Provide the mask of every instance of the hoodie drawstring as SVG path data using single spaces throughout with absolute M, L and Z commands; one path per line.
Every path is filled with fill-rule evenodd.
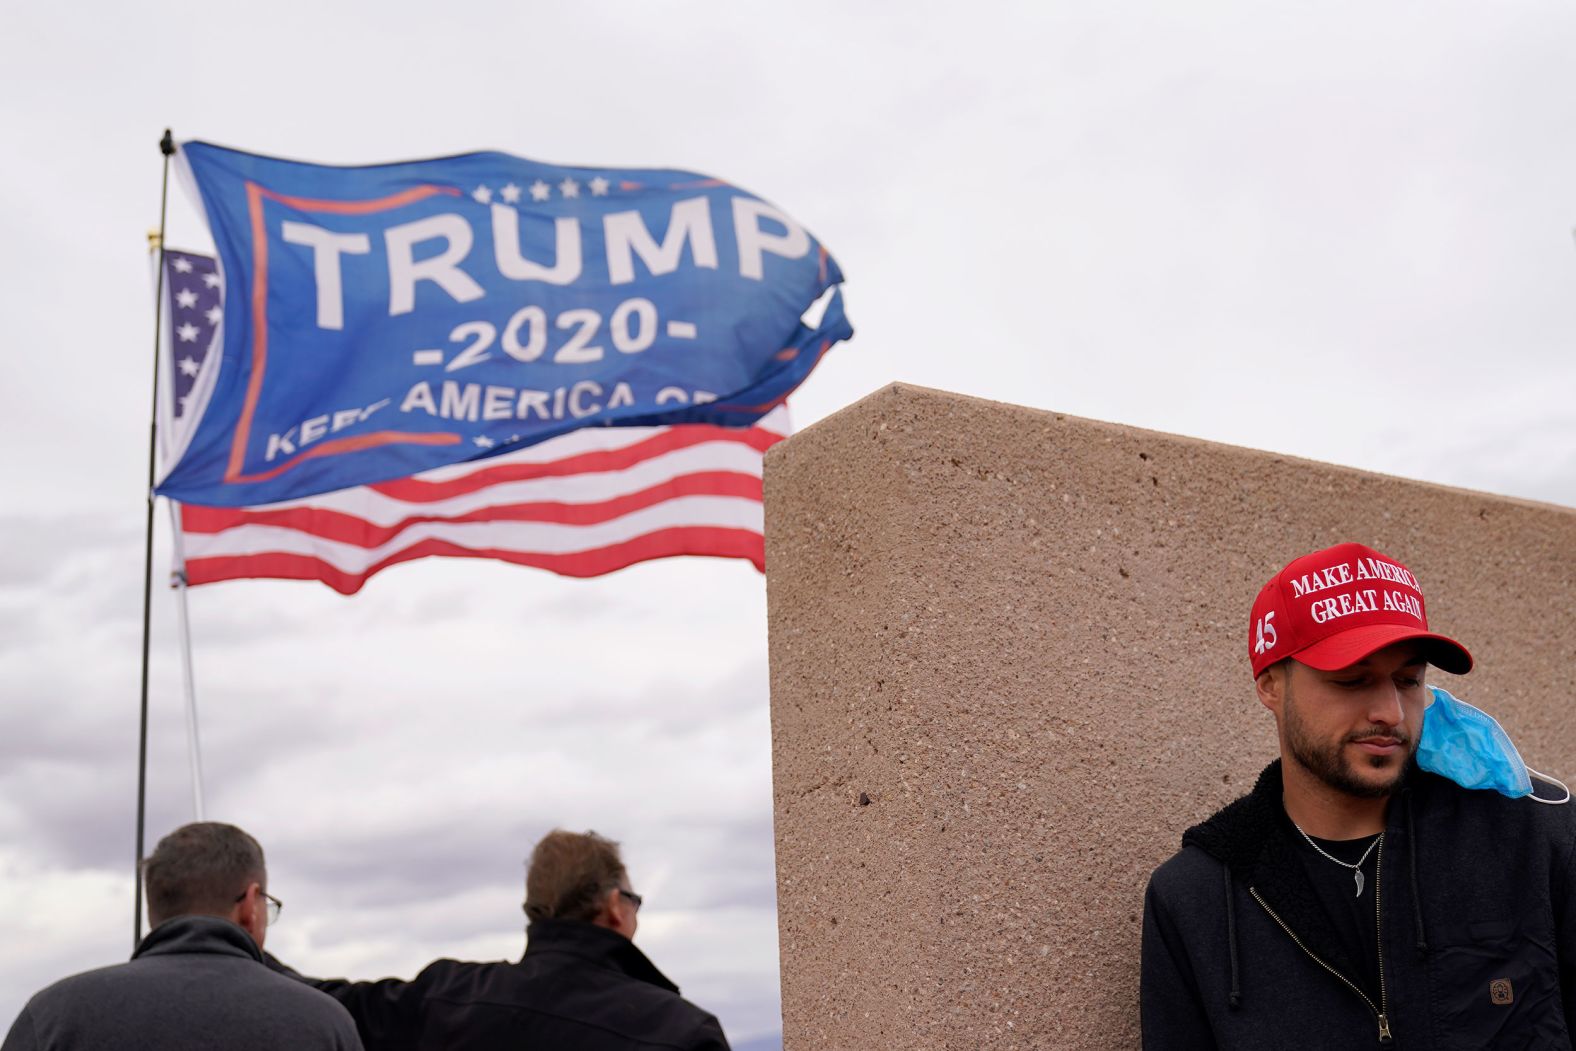
M 1417 858 L 1419 846 L 1416 836 L 1412 797 L 1412 792 L 1405 791 L 1408 844 L 1410 887 L 1414 913 L 1414 923 L 1416 930 L 1416 947 L 1421 954 L 1428 952 L 1417 870 Z
M 1236 932 L 1234 900 L 1231 874 L 1229 868 L 1223 864 L 1224 883 L 1226 899 L 1226 909 L 1230 978 L 1230 988 L 1228 998 L 1229 1007 L 1234 1010 L 1240 1007 L 1242 996 L 1240 989 L 1237 936 Z

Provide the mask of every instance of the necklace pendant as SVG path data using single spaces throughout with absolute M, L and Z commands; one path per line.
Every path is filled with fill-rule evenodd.
M 1363 891 L 1365 882 L 1365 877 L 1361 870 L 1354 870 L 1354 879 L 1356 890 L 1354 897 L 1360 897 Z

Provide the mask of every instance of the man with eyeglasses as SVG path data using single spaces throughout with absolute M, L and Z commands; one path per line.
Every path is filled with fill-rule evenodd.
M 314 981 L 350 1009 L 369 1051 L 473 1051 L 523 1047 L 570 1051 L 729 1051 L 717 1019 L 679 996 L 679 991 L 633 943 L 642 897 L 632 889 L 616 843 L 596 834 L 554 830 L 536 845 L 530 859 L 524 908 L 529 921 L 527 947 L 520 961 L 483 963 L 438 960 L 409 982 L 389 978 L 378 982 Z
M 71 976 L 36 994 L 15 1021 L 0 1051 L 130 1051 L 149 1048 L 174 1051 L 221 1048 L 236 1051 L 357 1051 L 362 1047 L 351 1018 L 332 998 L 265 967 L 262 952 L 267 926 L 277 918 L 281 903 L 266 891 L 267 877 L 262 849 L 251 835 L 229 824 L 203 822 L 185 825 L 164 837 L 143 864 L 150 930 L 128 962 Z

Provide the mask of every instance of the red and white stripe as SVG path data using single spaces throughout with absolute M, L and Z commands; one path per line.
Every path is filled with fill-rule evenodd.
M 605 574 L 640 561 L 685 554 L 746 558 L 764 569 L 762 466 L 764 450 L 790 432 L 786 409 L 778 408 L 749 429 L 686 425 L 649 428 L 582 429 L 513 453 L 429 471 L 408 478 L 304 499 L 240 509 L 182 505 L 180 516 L 187 580 L 193 585 L 240 578 L 317 579 L 345 595 L 357 592 L 371 575 L 389 565 L 433 555 L 499 559 L 577 577 Z

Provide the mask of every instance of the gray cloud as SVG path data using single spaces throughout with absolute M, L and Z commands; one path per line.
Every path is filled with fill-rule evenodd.
M 0 516 L 0 588 L 7 590 L 43 586 L 57 575 L 86 559 L 98 562 L 108 555 L 131 562 L 140 552 L 140 522 L 132 523 L 133 514 L 117 521 L 95 513 L 20 515 L 12 514 Z

